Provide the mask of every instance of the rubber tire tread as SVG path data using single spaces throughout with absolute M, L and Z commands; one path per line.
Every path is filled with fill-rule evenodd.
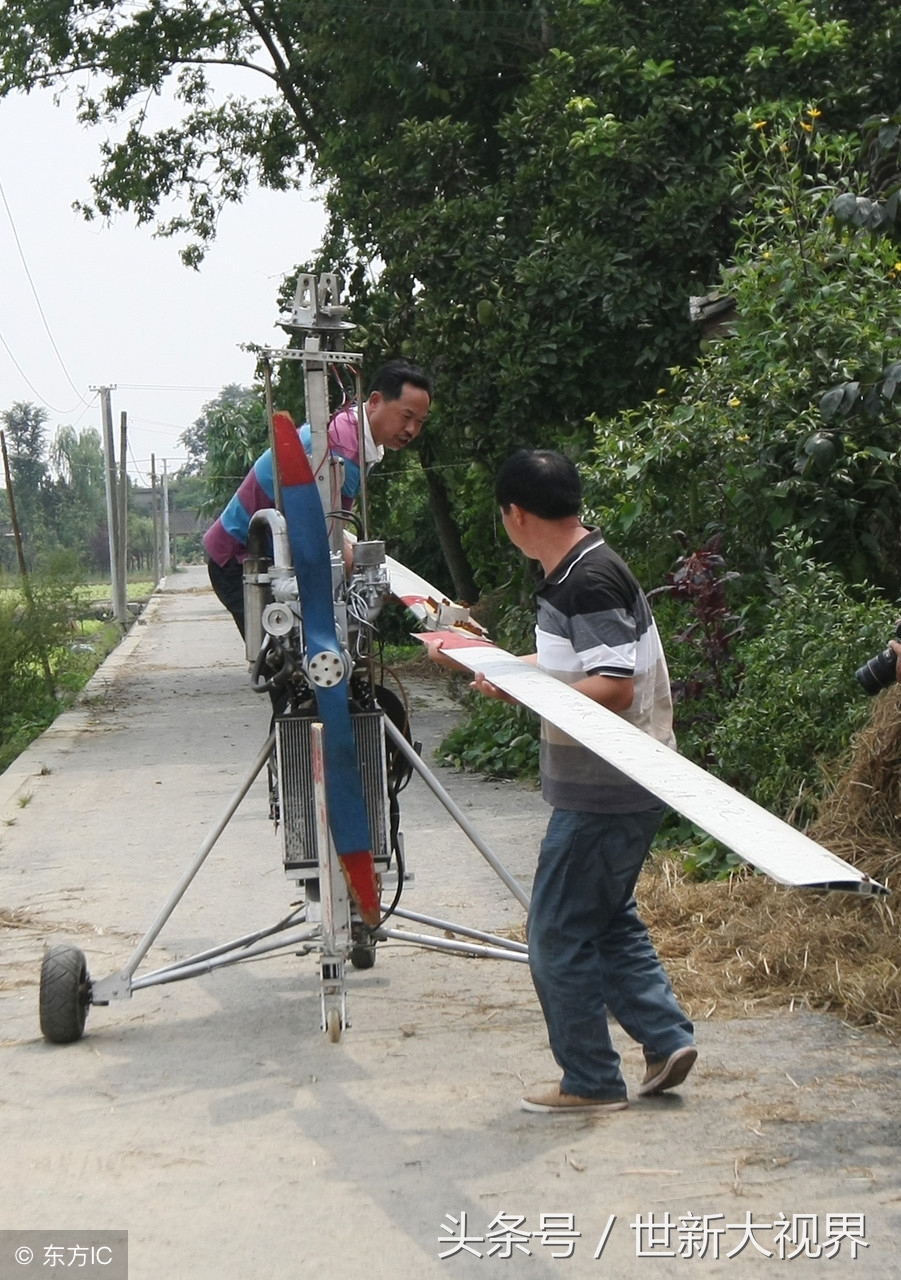
M 90 981 L 84 954 L 78 948 L 68 945 L 59 945 L 48 949 L 43 958 L 40 982 L 39 1009 L 41 1032 L 50 1043 L 63 1044 L 75 1042 L 82 1037 L 90 1003 Z
M 351 964 L 355 969 L 360 971 L 372 969 L 376 962 L 376 944 L 356 944 L 351 947 L 349 956 Z

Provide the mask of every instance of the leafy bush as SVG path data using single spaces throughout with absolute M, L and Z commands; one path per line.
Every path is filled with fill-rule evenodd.
M 900 583 L 896 555 L 901 496 L 897 482 L 899 405 L 883 394 L 880 414 L 837 412 L 826 392 L 842 387 L 842 405 L 853 407 L 844 386 L 892 386 L 889 374 L 901 351 L 901 328 L 898 321 L 898 249 L 891 239 L 841 222 L 834 215 L 835 197 L 865 182 L 857 167 L 858 139 L 829 133 L 815 107 L 789 113 L 779 109 L 749 117 L 747 150 L 736 161 L 736 194 L 745 204 L 734 261 L 720 282 L 721 293 L 735 300 L 737 315 L 731 335 L 710 343 L 694 369 L 671 368 L 655 399 L 617 418 L 597 422 L 596 457 L 585 488 L 613 542 L 645 580 L 658 580 L 667 567 L 676 528 L 696 546 L 721 533 L 725 556 L 755 593 L 762 574 L 773 568 L 773 540 L 784 530 L 801 529 L 814 541 L 816 559 L 837 565 L 848 581 L 870 580 L 895 591 Z
M 687 618 L 678 598 L 685 580 L 678 570 L 670 584 L 676 591 L 655 600 L 655 612 L 678 684 L 695 691 L 676 706 L 680 750 L 768 809 L 802 826 L 813 817 L 856 732 L 867 721 L 872 705 L 853 676 L 856 669 L 885 646 L 894 626 L 894 609 L 876 589 L 849 590 L 838 571 L 815 562 L 811 540 L 795 532 L 774 545 L 775 570 L 767 577 L 767 595 L 743 616 L 747 632 L 738 631 L 719 588 L 729 576 L 715 555 L 685 557 L 681 564 L 703 569 L 702 611 L 690 600 L 706 629 Z M 448 763 L 497 777 L 535 777 L 538 763 L 538 721 L 525 710 L 473 696 L 465 720 L 445 739 L 440 750 Z M 687 874 L 696 879 L 726 878 L 743 864 L 733 854 L 677 814 L 670 814 L 658 837 L 658 846 L 679 849 Z M 719 665 L 711 680 L 705 680 L 704 663 Z M 721 665 L 733 650 L 727 678 Z
M 47 660 L 46 643 L 48 628 L 40 610 L 25 610 L 14 594 L 5 592 L 0 600 L 0 768 L 5 768 L 34 736 L 48 724 L 55 714 L 56 702 L 52 680 L 45 679 L 42 666 Z
M 653 851 L 663 851 L 670 856 L 676 854 L 688 879 L 695 881 L 727 880 L 737 872 L 747 868 L 747 863 L 715 839 L 707 835 L 692 823 L 671 809 L 666 815 L 652 845 Z
M 471 693 L 465 701 L 466 715 L 440 745 L 438 754 L 446 763 L 494 777 L 537 778 L 540 737 L 540 721 L 527 709 Z M 534 652 L 534 606 L 521 602 L 485 618 L 501 646 L 515 653 Z
M 526 709 L 472 694 L 467 717 L 444 739 L 439 750 L 447 763 L 492 777 L 516 778 L 537 776 L 539 740 L 539 720 Z
M 736 656 L 743 672 L 736 696 L 728 703 L 710 739 L 716 773 L 768 808 L 802 825 L 810 819 L 836 765 L 848 750 L 854 732 L 864 726 L 872 705 L 853 676 L 856 669 L 885 646 L 894 628 L 895 611 L 875 590 L 861 588 L 853 595 L 836 571 L 814 563 L 811 542 L 796 534 L 776 545 L 776 572 L 769 578 L 770 598 L 755 635 L 737 643 Z
M 31 579 L 29 601 L 17 587 L 0 590 L 0 773 L 52 722 L 71 701 L 119 638 L 118 628 L 110 626 L 99 641 L 92 641 L 90 652 L 73 647 L 73 615 L 79 611 L 79 590 L 68 575 L 71 561 L 62 556 L 55 566 L 60 571 L 44 578 Z
M 734 652 L 735 644 L 744 627 L 743 619 L 732 611 L 728 590 L 729 583 L 740 575 L 728 570 L 720 552 L 721 539 L 717 536 L 702 548 L 683 554 L 662 585 L 649 591 L 660 633 L 669 637 L 666 648 L 674 707 L 675 726 L 682 752 L 706 768 L 712 761 L 709 735 L 721 716 L 724 705 L 734 694 L 739 673 Z

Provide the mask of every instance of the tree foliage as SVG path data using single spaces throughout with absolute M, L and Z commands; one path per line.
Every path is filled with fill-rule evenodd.
M 30 403 L 18 402 L 0 414 L 8 440 L 13 493 L 27 570 L 46 569 L 61 548 L 76 556 L 84 569 L 99 569 L 108 566 L 108 539 L 106 521 L 105 466 L 99 432 L 92 428 L 59 427 L 47 444 L 47 411 Z M 16 552 L 11 545 L 4 548 L 2 567 L 11 571 L 17 568 Z
M 45 537 L 43 503 L 49 479 L 44 455 L 47 414 L 45 409 L 26 402 L 17 402 L 0 414 L 6 439 L 17 518 L 22 538 L 34 550 L 44 543 Z
M 185 242 L 183 257 L 196 266 L 214 233 L 220 209 L 256 183 L 287 192 L 307 176 L 326 185 L 330 225 L 313 270 L 336 269 L 345 275 L 369 369 L 400 353 L 430 367 L 438 386 L 429 426 L 412 453 L 385 461 L 374 487 L 374 515 L 401 538 L 405 512 L 419 564 L 434 563 L 423 514 L 431 507 L 458 594 L 522 580 L 519 559 L 497 531 L 491 480 L 499 460 L 518 444 L 555 445 L 587 465 L 591 505 L 650 587 L 670 569 L 680 528 L 691 551 L 716 538 L 740 596 L 746 668 L 766 674 L 765 618 L 779 574 L 778 542 L 810 546 L 820 565 L 838 566 L 849 596 L 805 571 L 805 590 L 857 626 L 852 605 L 871 581 L 897 593 L 899 338 L 897 312 L 901 41 L 901 6 L 891 2 L 768 0 L 625 4 L 622 0 L 384 0 L 378 5 L 275 0 L 128 0 L 7 0 L 0 40 L 0 94 L 41 85 L 73 86 L 81 118 L 110 127 L 87 216 L 128 212 Z M 197 441 L 208 455 L 209 511 L 218 510 L 265 441 L 259 397 L 214 403 Z M 714 285 L 735 298 L 739 316 L 734 337 L 699 353 L 686 302 Z M 808 664 L 814 686 L 822 679 L 814 640 L 805 632 L 804 648 L 782 644 L 780 662 Z M 298 389 L 286 371 L 277 392 L 296 412 Z M 244 72 L 245 89 L 222 79 L 222 66 Z M 765 716 L 757 755 L 765 774 Z M 828 702 L 837 724 L 843 692 Z
M 198 419 L 178 440 L 188 451 L 188 460 L 184 468 L 185 474 L 191 476 L 202 472 L 204 477 L 203 496 L 198 505 L 202 514 L 216 517 L 227 503 L 257 457 L 268 447 L 269 435 L 265 404 L 261 393 L 257 390 L 232 384 L 223 388 L 217 397 L 205 404 Z
M 901 352 L 897 307 L 898 251 L 891 239 L 839 223 L 832 213 L 835 193 L 861 182 L 856 138 L 827 130 L 818 108 L 796 108 L 748 119 L 748 143 L 735 168 L 745 204 L 734 257 L 719 286 L 736 301 L 733 335 L 712 343 L 694 367 L 670 369 L 653 401 L 614 419 L 598 420 L 592 491 L 602 515 L 626 545 L 637 532 L 648 573 L 659 574 L 673 551 L 672 532 L 679 528 L 694 546 L 719 533 L 730 566 L 746 575 L 753 589 L 772 565 L 774 539 L 786 529 L 801 531 L 814 541 L 818 557 L 840 568 L 850 582 L 869 580 L 897 591 L 900 583 L 895 554 L 901 506 L 897 484 L 899 407 L 894 400 L 894 369 Z M 869 411 L 851 412 L 858 404 L 847 388 L 882 387 Z
M 773 572 L 768 576 L 767 624 L 738 643 L 735 656 L 742 675 L 735 696 L 722 706 L 720 718 L 709 738 L 714 771 L 764 806 L 804 826 L 815 814 L 818 802 L 835 780 L 836 766 L 846 758 L 853 734 L 864 726 L 872 708 L 853 678 L 853 670 L 884 648 L 891 631 L 889 612 L 877 591 L 858 588 L 853 594 L 839 573 L 813 559 L 810 541 L 793 533 L 776 541 Z
M 516 443 L 561 443 L 578 455 L 590 445 L 589 413 L 612 414 L 653 393 L 665 368 L 692 361 L 696 347 L 685 313 L 686 297 L 703 291 L 732 252 L 734 214 L 742 200 L 730 173 L 738 110 L 786 93 L 821 102 L 841 129 L 885 108 L 883 87 L 901 81 L 901 52 L 888 33 L 897 14 L 890 3 L 816 11 L 798 0 L 735 6 L 718 1 L 629 5 L 610 0 L 420 0 L 386 0 L 378 6 L 325 4 L 323 0 L 166 2 L 7 0 L 0 42 L 0 94 L 41 84 L 73 85 L 81 118 L 110 125 L 88 215 L 126 211 L 188 241 L 183 256 L 196 265 L 214 233 L 220 208 L 256 183 L 287 191 L 308 174 L 327 185 L 331 223 L 320 264 L 344 270 L 356 299 L 361 343 L 377 362 L 402 351 L 430 366 L 440 382 L 432 428 L 421 444 L 422 488 L 441 517 L 446 554 L 453 552 L 452 512 L 481 587 L 492 586 L 507 572 L 492 551 L 490 476 L 500 457 Z M 244 72 L 239 92 L 234 75 L 222 81 L 222 65 Z
M 105 0 L 86 8 L 75 0 L 8 0 L 0 66 L 0 93 L 47 84 L 73 84 L 79 117 L 86 122 L 111 121 L 123 127 L 121 139 L 105 144 L 88 214 L 108 215 L 114 208 L 130 208 L 142 223 L 159 219 L 163 234 L 187 231 L 198 237 L 185 256 L 195 264 L 214 232 L 222 204 L 240 198 L 252 182 L 282 191 L 298 185 L 306 170 L 328 179 L 362 152 L 372 154 L 394 137 L 401 122 L 412 115 L 430 119 L 448 110 L 483 123 L 482 134 L 489 136 L 494 100 L 522 77 L 524 64 L 541 42 L 542 8 L 525 0 L 483 0 L 451 6 L 434 4 L 335 5 L 316 0 L 217 3 Z M 180 116 L 178 124 L 153 124 L 152 97 L 166 93 L 174 99 Z M 247 71 L 240 94 L 222 90 L 218 72 L 224 66 Z M 174 195 L 184 202 L 171 218 L 160 211 Z
M 82 563 L 90 563 L 89 547 L 96 546 L 99 533 L 101 546 L 106 535 L 105 466 L 100 434 L 96 429 L 88 428 L 78 432 L 69 425 L 58 429 L 51 444 L 49 454 L 50 468 L 56 476 L 47 499 L 48 521 L 58 543 L 62 546 L 72 549 L 81 547 Z

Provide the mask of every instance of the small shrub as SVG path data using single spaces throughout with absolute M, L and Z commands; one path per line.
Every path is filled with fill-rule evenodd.
M 748 864 L 712 837 L 707 835 L 688 820 L 670 809 L 667 814 L 655 839 L 653 849 L 677 855 L 687 880 L 696 881 L 728 880 L 737 873 L 748 870 Z
M 682 555 L 662 586 L 649 591 L 661 633 L 667 636 L 665 646 L 670 672 L 676 734 L 683 754 L 705 767 L 712 762 L 709 739 L 727 701 L 734 693 L 739 672 L 734 655 L 735 644 L 743 630 L 743 619 L 729 608 L 727 585 L 740 575 L 727 569 L 721 551 L 722 540 L 718 534 L 699 549 Z M 676 534 L 685 544 L 685 535 Z
M 83 612 L 83 594 L 71 576 L 72 566 L 61 559 L 54 567 L 60 571 L 31 579 L 28 600 L 19 586 L 0 593 L 0 773 L 70 704 L 120 637 L 119 629 L 112 625 L 103 627 L 93 638 L 90 652 L 72 643 L 78 636 L 73 619 Z
M 828 771 L 847 753 L 853 733 L 863 726 L 872 708 L 853 675 L 858 666 L 884 647 L 893 630 L 896 610 L 874 590 L 861 588 L 855 597 L 835 570 L 816 564 L 811 557 L 811 542 L 799 535 L 783 540 L 776 550 L 777 569 L 770 579 L 770 603 L 755 636 L 738 644 L 735 654 L 744 672 L 736 695 L 728 704 L 710 739 L 716 773 L 764 806 L 802 825 L 811 819 L 823 794 Z
M 492 777 L 533 777 L 537 775 L 539 747 L 539 722 L 533 714 L 524 708 L 485 698 L 480 695 L 471 695 L 469 715 L 442 742 L 438 752 L 447 763 Z

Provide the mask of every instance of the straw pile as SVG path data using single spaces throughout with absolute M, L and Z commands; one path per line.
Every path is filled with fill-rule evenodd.
M 754 873 L 740 873 L 728 882 L 692 883 L 685 878 L 676 859 L 658 857 L 649 862 L 638 886 L 639 907 L 681 999 L 695 1020 L 716 1015 L 736 1016 L 774 1007 L 837 1011 L 848 1023 L 879 1027 L 894 1040 L 901 1032 L 901 936 L 893 912 L 894 894 L 886 900 L 781 888 Z M 810 836 L 891 889 L 901 881 L 901 688 L 894 686 L 876 699 L 870 723 L 857 739 L 849 766 L 822 807 Z

